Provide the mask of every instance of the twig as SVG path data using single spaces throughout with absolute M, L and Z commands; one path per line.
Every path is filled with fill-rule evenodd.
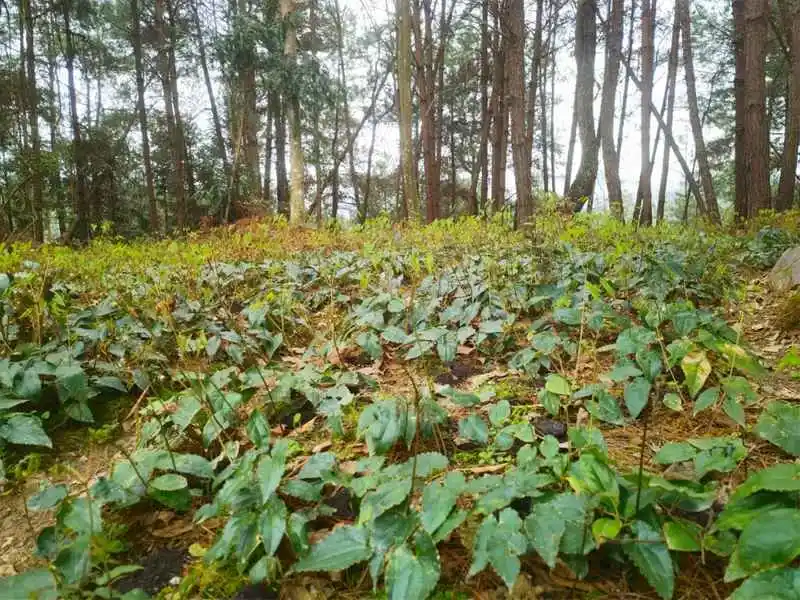
M 129 412 L 123 420 L 126 421 L 132 417 L 136 413 L 140 406 L 143 400 L 147 394 L 150 388 L 149 384 L 142 392 Z

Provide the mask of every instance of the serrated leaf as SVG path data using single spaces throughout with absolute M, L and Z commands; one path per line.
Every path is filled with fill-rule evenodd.
M 738 400 L 730 396 L 726 395 L 723 401 L 722 407 L 725 414 L 742 427 L 746 427 L 746 418 L 744 408 Z
M 463 437 L 482 445 L 487 445 L 489 438 L 489 434 L 488 427 L 484 420 L 478 415 L 472 414 L 460 420 L 458 425 L 459 431 L 459 436 Z
M 800 597 L 800 568 L 781 568 L 759 573 L 749 578 L 730 596 L 728 600 L 793 600 Z
M 756 472 L 737 488 L 731 497 L 732 501 L 741 499 L 763 490 L 786 492 L 800 491 L 800 464 L 786 463 L 772 466 Z
M 666 465 L 692 460 L 697 454 L 697 449 L 687 442 L 672 442 L 664 445 L 656 454 L 653 459 L 655 463 Z
M 388 590 L 389 600 L 423 600 L 431 594 L 438 583 L 441 571 L 438 553 L 434 544 L 429 535 L 421 534 L 416 537 L 415 551 L 411 550 L 404 542 L 389 554 L 386 576 L 386 583 Z
M 671 391 L 670 393 L 665 394 L 662 400 L 663 404 L 668 408 L 676 412 L 680 412 L 683 410 L 682 403 L 682 399 L 680 395 Z
M 663 531 L 667 546 L 670 550 L 688 552 L 698 552 L 702 551 L 702 527 L 696 523 L 683 519 L 675 519 L 664 523 Z
M 514 509 L 506 508 L 499 513 L 497 519 L 492 515 L 488 515 L 482 523 L 476 536 L 472 564 L 468 574 L 468 578 L 481 571 L 490 563 L 510 589 L 514 584 L 520 571 L 520 561 L 518 557 L 526 552 L 527 546 L 526 537 L 521 533 L 522 521 Z
M 390 325 L 381 333 L 381 337 L 386 341 L 390 343 L 401 344 L 409 343 L 413 338 L 397 326 Z
M 584 507 L 580 499 L 575 494 L 565 493 L 554 497 L 546 502 L 534 502 L 531 513 L 525 521 L 525 532 L 533 547 L 549 567 L 554 568 L 559 551 L 565 550 L 562 546 L 562 540 L 568 526 L 578 521 L 582 523 L 585 515 Z M 568 546 L 567 550 L 575 550 Z
M 263 508 L 259 517 L 258 528 L 263 546 L 267 556 L 271 556 L 275 554 L 286 531 L 286 521 L 288 512 L 284 503 L 278 498 L 273 496 Z
M 623 550 L 630 560 L 636 565 L 640 572 L 660 596 L 665 600 L 671 599 L 674 593 L 675 579 L 674 569 L 668 548 L 662 541 L 660 533 L 644 521 L 636 521 L 631 527 L 636 540 L 643 543 L 637 543 L 633 541 L 622 545 Z
M 711 364 L 704 351 L 696 351 L 690 353 L 683 357 L 681 364 L 682 369 L 685 376 L 685 383 L 689 392 L 693 399 L 699 393 L 709 376 L 712 369 Z
M 495 427 L 499 427 L 503 425 L 506 420 L 511 416 L 511 406 L 509 400 L 501 400 L 501 401 L 490 406 L 488 411 L 490 423 Z
M 406 478 L 398 480 L 392 480 L 381 485 L 375 490 L 367 493 L 364 497 L 361 502 L 359 514 L 359 524 L 364 524 L 372 521 L 383 514 L 390 509 L 405 501 L 411 491 L 411 480 Z
M 356 343 L 365 351 L 372 360 L 377 360 L 381 358 L 383 352 L 380 340 L 376 334 L 372 331 L 367 331 L 359 334 L 356 339 Z
M 612 371 L 608 373 L 608 378 L 614 382 L 621 382 L 631 378 L 641 376 L 643 371 L 632 365 L 628 364 L 615 367 Z
M 693 412 L 693 416 L 695 416 L 705 409 L 709 408 L 715 404 L 719 398 L 720 391 L 720 387 L 712 387 L 702 392 L 697 398 L 694 403 Z
M 571 465 L 568 481 L 575 491 L 581 494 L 587 492 L 592 495 L 608 497 L 616 504 L 619 498 L 619 486 L 616 472 L 592 452 L 583 452 L 578 460 Z
M 776 567 L 786 566 L 800 554 L 800 510 L 787 508 L 770 511 L 751 523 L 742 531 L 737 548 L 739 563 L 748 573 Z
M 605 390 L 600 390 L 594 394 L 595 399 L 587 401 L 585 405 L 586 410 L 594 417 L 604 422 L 620 426 L 625 424 L 625 418 L 617 399 Z
M 300 559 L 292 568 L 294 572 L 317 571 L 339 571 L 369 559 L 372 553 L 369 543 L 369 536 L 367 530 L 361 526 L 347 526 L 338 527 L 338 528 L 313 546 L 308 554 Z
M 112 389 L 121 393 L 124 394 L 128 392 L 127 386 L 117 377 L 113 376 L 102 376 L 93 380 L 95 385 L 102 388 Z
M 606 541 L 615 539 L 620 533 L 622 527 L 622 523 L 619 519 L 603 518 L 595 520 L 592 524 L 592 534 L 598 546 Z
M 67 497 L 69 491 L 67 486 L 62 483 L 57 485 L 49 486 L 34 495 L 28 499 L 27 504 L 28 509 L 33 510 L 48 510 L 53 508 L 60 503 L 63 499 Z
M 755 431 L 759 436 L 795 456 L 800 456 L 800 406 L 782 402 L 771 402 L 760 416 Z
M 637 418 L 647 405 L 651 387 L 651 383 L 644 378 L 640 377 L 632 381 L 626 385 L 624 393 L 624 400 L 630 414 L 633 418 Z
M 561 396 L 569 396 L 572 392 L 569 382 L 562 376 L 551 372 L 546 379 L 545 388 L 548 392 Z
M 13 415 L 0 423 L 0 437 L 13 444 L 41 446 L 52 448 L 52 443 L 42 427 L 38 417 L 26 415 Z
M 433 535 L 449 516 L 465 486 L 465 478 L 461 472 L 451 472 L 441 481 L 434 481 L 427 485 L 423 493 L 422 502 L 422 512 L 420 516 L 420 520 L 424 530 Z

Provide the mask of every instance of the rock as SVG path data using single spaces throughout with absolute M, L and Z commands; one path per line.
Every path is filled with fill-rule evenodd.
M 773 290 L 780 292 L 784 292 L 796 286 L 800 285 L 800 245 L 786 251 L 774 266 L 767 279 L 768 283 Z

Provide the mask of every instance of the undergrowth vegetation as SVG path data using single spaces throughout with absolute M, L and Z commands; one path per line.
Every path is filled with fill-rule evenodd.
M 769 373 L 745 344 L 741 324 L 725 309 L 743 296 L 746 278 L 772 264 L 800 235 L 795 221 L 765 217 L 748 233 L 666 225 L 640 231 L 603 217 L 544 218 L 527 233 L 514 232 L 502 221 L 466 220 L 399 229 L 379 220 L 351 230 L 298 230 L 273 221 L 174 240 L 128 243 L 99 240 L 86 249 L 7 247 L 0 257 L 0 447 L 4 487 L 12 492 L 34 479 L 40 488 L 25 500 L 26 511 L 52 511 L 53 523 L 38 531 L 30 570 L 0 581 L 2 598 L 144 598 L 147 593 L 118 585 L 137 571 L 124 523 L 134 513 L 164 511 L 186 516 L 214 537 L 205 544 L 190 539 L 193 564 L 182 581 L 159 592 L 164 600 L 233 593 L 247 580 L 276 590 L 302 573 L 343 571 L 334 584 L 363 598 L 373 593 L 404 600 L 466 591 L 483 572 L 512 588 L 522 572 L 545 567 L 598 585 L 634 568 L 659 598 L 675 596 L 687 558 L 722 568 L 733 598 L 795 597 L 800 591 L 800 571 L 792 564 L 800 553 L 800 414 L 795 403 L 762 401 L 759 382 Z M 59 457 L 58 432 L 90 430 L 86 444 L 112 444 L 119 458 L 100 475 L 80 483 L 41 472 Z M 704 418 L 728 424 L 702 435 L 648 439 L 648 432 Z M 771 443 L 769 462 L 746 466 L 754 440 Z M 798 369 L 797 353 L 788 348 L 782 369 Z M 119 398 L 121 409 L 110 416 L 102 408 Z M 636 432 L 622 448 L 615 431 Z M 209 580 L 232 578 L 235 588 Z

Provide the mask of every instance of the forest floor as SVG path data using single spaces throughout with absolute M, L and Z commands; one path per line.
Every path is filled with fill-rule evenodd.
M 183 240 L 131 246 L 104 241 L 83 252 L 80 267 L 71 251 L 21 249 L 0 266 L 18 274 L 4 298 L 9 322 L 18 324 L 17 341 L 43 350 L 11 349 L 0 371 L 17 362 L 37 371 L 43 385 L 31 405 L 51 440 L 52 449 L 5 445 L 6 484 L 0 502 L 0 577 L 49 568 L 60 597 L 116 597 L 137 588 L 163 600 L 210 598 L 321 600 L 331 598 L 541 599 L 546 598 L 728 598 L 746 577 L 790 567 L 794 556 L 729 577 L 732 541 L 715 524 L 751 476 L 777 464 L 796 465 L 800 421 L 778 421 L 779 436 L 762 424 L 768 407 L 797 407 L 800 400 L 800 323 L 786 325 L 787 297 L 768 290 L 765 267 L 800 236 L 777 223 L 775 235 L 704 233 L 691 243 L 679 228 L 639 233 L 599 220 L 557 225 L 528 237 L 469 221 L 398 233 L 383 225 L 357 232 L 296 231 L 266 222 Z M 269 474 L 260 465 L 285 441 L 288 454 L 263 509 L 279 505 L 287 524 L 271 525 L 280 535 L 269 553 L 269 534 L 251 508 L 246 481 L 237 489 L 238 465 L 260 460 L 248 487 L 262 487 Z M 413 516 L 406 534 L 394 533 L 378 562 L 388 568 L 375 592 L 361 547 L 341 543 L 334 559 L 317 551 L 335 531 L 369 532 L 369 553 L 380 549 L 383 522 Z M 584 499 L 577 553 L 569 519 L 555 524 L 555 547 L 535 532 L 553 526 L 535 506 L 567 497 Z M 75 560 L 82 531 L 71 517 L 86 498 L 102 507 L 102 532 L 89 516 L 92 544 Z M 80 368 L 79 394 L 54 357 L 65 348 Z M 487 524 L 514 512 L 521 521 L 483 544 Z M 238 514 L 255 514 L 259 532 L 229 528 Z M 125 563 L 144 567 L 109 583 L 102 576 Z M 439 505 L 451 478 L 462 481 L 449 504 Z M 90 422 L 75 419 L 74 403 L 91 408 Z M 3 384 L 20 397 L 19 380 L 1 373 Z M 679 444 L 681 460 L 665 460 L 664 447 Z M 142 466 L 154 451 L 168 457 L 151 469 Z M 524 550 L 503 546 L 516 536 L 528 539 Z M 41 498 L 61 486 L 65 494 L 50 504 Z M 397 472 L 412 483 L 397 497 Z M 56 533 L 56 549 L 40 534 L 49 527 Z M 598 462 L 593 473 L 582 472 L 587 455 Z M 701 439 L 711 445 L 692 449 L 685 441 Z M 194 467 L 177 468 L 176 452 Z M 640 533 L 645 525 L 654 527 L 656 538 Z M 254 563 L 262 564 L 267 578 L 256 575 Z M 435 567 L 425 547 L 434 542 Z M 679 527 L 691 539 L 670 536 Z M 172 473 L 169 487 L 155 484 Z

